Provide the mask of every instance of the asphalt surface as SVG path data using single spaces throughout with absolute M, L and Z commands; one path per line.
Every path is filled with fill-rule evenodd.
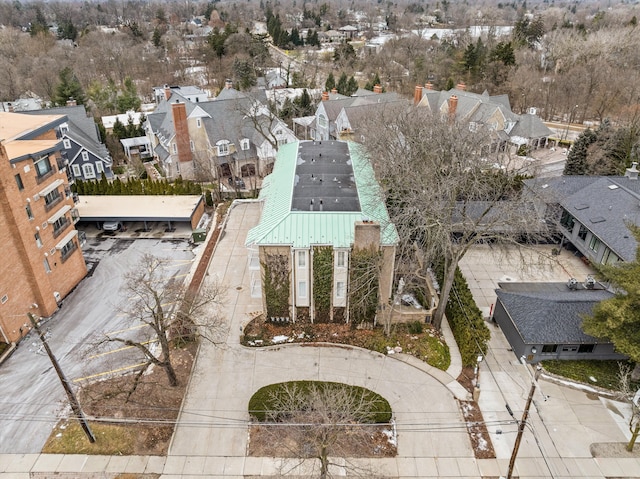
M 89 238 L 83 249 L 90 274 L 63 301 L 61 308 L 43 324 L 49 344 L 68 380 L 75 386 L 85 381 L 106 377 L 111 370 L 125 371 L 142 361 L 133 348 L 125 349 L 113 342 L 97 350 L 95 344 L 104 334 L 120 331 L 119 335 L 139 339 L 146 334 L 145 328 L 140 328 L 138 323 L 117 310 L 127 301 L 127 293 L 121 290 L 124 274 L 135 265 L 143 254 L 150 253 L 169 260 L 165 274 L 166 278 L 184 279 L 194 258 L 191 245 L 185 240 L 130 240 Z M 0 453 L 39 453 L 55 424 L 68 407 L 67 398 L 52 365 L 35 333 L 31 332 L 23 340 L 16 351 L 0 368 L 0 418 L 2 422 L 0 429 Z

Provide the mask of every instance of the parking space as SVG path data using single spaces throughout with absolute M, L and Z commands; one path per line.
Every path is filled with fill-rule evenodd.
M 126 238 L 131 239 L 189 239 L 192 234 L 192 228 L 190 224 L 186 222 L 174 222 L 170 224 L 165 221 L 120 221 L 117 229 L 111 231 L 105 230 L 99 223 L 82 221 L 77 224 L 77 228 L 85 233 L 88 238 L 108 238 L 110 237 L 124 239 Z
M 193 263 L 194 257 L 193 246 L 186 240 L 101 238 L 88 236 L 83 249 L 90 273 L 63 302 L 60 308 L 44 325 L 50 346 L 69 381 L 77 385 L 135 369 L 141 362 L 141 356 L 137 350 L 114 343 L 108 343 L 98 349 L 94 345 L 107 334 L 115 334 L 140 341 L 148 341 L 152 346 L 154 339 L 149 329 L 121 312 L 128 299 L 126 291 L 121 290 L 125 273 L 135 266 L 144 254 L 148 253 L 168 260 L 163 276 L 178 281 L 184 281 Z M 58 417 L 67 405 L 66 397 L 52 366 L 35 334 L 31 333 L 20 344 L 14 355 L 0 367 L 0 403 L 2 407 L 3 426 L 0 430 L 0 453 L 35 453 L 40 451 Z

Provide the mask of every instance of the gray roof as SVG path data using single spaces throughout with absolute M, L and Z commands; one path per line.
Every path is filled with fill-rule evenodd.
M 533 139 L 551 136 L 552 132 L 542 121 L 538 116 L 529 114 L 524 114 L 519 116 L 519 118 L 516 124 L 510 132 L 510 136 L 517 136 L 528 139 Z
M 640 226 L 640 180 L 632 180 L 626 177 L 602 176 L 562 176 L 557 178 L 540 178 L 524 182 L 549 203 L 558 203 L 580 222 L 584 225 L 614 252 L 625 261 L 634 261 L 638 244 L 626 225 L 628 221 Z
M 381 109 L 390 108 L 401 108 L 410 106 L 410 102 L 405 99 L 401 99 L 394 101 L 388 101 L 381 103 L 371 103 L 360 105 L 352 105 L 344 108 L 351 127 L 354 131 L 359 130 L 366 121 L 370 119 L 375 115 L 378 115 Z
M 517 328 L 525 344 L 588 344 L 609 342 L 605 340 L 600 340 L 584 333 L 581 327 L 584 316 L 591 314 L 594 306 L 601 301 L 613 297 L 612 293 L 603 289 L 585 289 L 569 290 L 565 283 L 499 283 L 500 289 L 496 290 L 497 296 Z

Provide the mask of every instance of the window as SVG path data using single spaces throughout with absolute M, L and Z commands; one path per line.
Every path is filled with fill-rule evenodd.
M 288 140 L 286 138 L 282 138 L 277 140 L 277 145 L 280 146 L 284 145 L 288 143 Z
M 104 172 L 104 163 L 103 165 L 102 161 L 98 161 L 95 165 L 97 173 L 101 173 Z
M 327 120 L 325 115 L 321 114 L 318 117 L 318 125 L 321 127 L 326 128 L 327 124 Z
M 609 249 L 607 248 L 605 252 L 601 261 L 601 264 L 611 265 L 615 264 L 619 261 L 619 257 Z
M 478 124 L 475 122 L 470 122 L 469 125 L 469 131 L 472 132 L 476 132 L 478 128 Z
M 63 246 L 61 250 L 61 255 L 63 262 L 77 247 L 77 246 L 74 240 L 72 239 Z
M 554 353 L 557 351 L 558 345 L 556 344 L 544 344 L 542 348 L 542 353 Z
M 81 170 L 79 166 L 74 164 L 72 167 L 73 175 L 77 177 L 79 177 L 83 174 L 81 174 Z
M 84 177 L 88 179 L 96 178 L 95 170 L 94 169 L 94 165 L 90 163 L 89 163 L 82 166 L 82 169 Z
M 48 174 L 52 169 L 51 164 L 47 155 L 45 155 L 38 160 L 34 163 L 34 167 L 36 170 L 38 177 L 42 177 Z
M 44 258 L 43 263 L 44 268 L 46 273 L 50 273 L 51 272 L 51 268 L 47 258 Z
M 201 128 L 202 123 L 200 118 L 199 118 L 196 120 L 196 124 L 198 128 Z
M 302 281 L 298 282 L 298 294 L 300 298 L 306 298 L 307 296 L 307 285 L 306 281 Z
M 70 149 L 71 147 L 71 143 L 69 139 L 64 139 L 63 141 L 63 145 L 64 149 Z
M 574 345 L 566 345 L 562 347 L 562 351 L 565 352 L 575 352 L 578 350 L 578 346 Z
M 65 215 L 62 215 L 61 217 L 56 220 L 53 224 L 54 231 L 54 235 L 60 232 L 68 223 L 67 219 Z
M 8 300 L 8 295 L 4 294 L 0 300 L 0 303 L 3 304 L 5 304 Z
M 579 233 L 578 231 L 578 236 L 583 242 L 584 240 L 585 242 L 588 231 L 588 230 L 584 225 L 580 224 Z
M 339 282 L 336 282 L 336 297 L 339 298 L 344 298 L 345 296 L 345 282 L 341 281 L 337 281 Z
M 249 139 L 245 138 L 241 140 L 241 150 L 245 151 L 248 150 L 249 150 L 250 144 Z
M 24 185 L 21 178 L 20 174 L 16 174 L 15 176 L 15 180 L 17 184 L 19 190 L 23 190 L 24 189 Z
M 306 266 L 306 252 L 304 251 L 298 251 L 297 255 L 298 257 L 298 267 L 301 268 L 305 268 Z
M 173 154 L 177 154 L 177 145 L 178 144 L 174 143 L 172 145 L 172 150 Z
M 40 233 L 35 233 L 34 237 L 38 248 L 41 248 L 43 245 L 41 238 L 39 234 Z
M 338 251 L 336 254 L 336 266 L 339 267 L 345 267 L 346 265 L 346 253 L 343 251 Z
M 572 231 L 575 223 L 575 218 L 569 213 L 565 210 L 564 209 L 561 217 L 560 224 L 570 232 Z
M 45 203 L 46 206 L 50 206 L 56 203 L 60 198 L 60 194 L 58 189 L 56 188 L 50 192 L 44 197 Z
M 190 140 L 190 150 L 193 152 L 195 150 L 195 146 L 193 140 Z
M 216 143 L 216 144 L 218 152 L 218 156 L 225 156 L 229 154 L 229 141 L 227 140 L 221 140 Z
M 578 348 L 578 353 L 592 353 L 594 349 L 595 345 L 593 344 L 581 344 Z
M 89 159 L 89 155 L 87 151 L 82 151 L 81 156 L 83 161 L 88 161 Z
M 27 215 L 30 220 L 33 220 L 34 218 L 31 208 L 29 204 L 27 204 L 25 208 Z
M 601 242 L 595 235 L 593 235 L 589 244 L 589 249 L 590 249 L 595 253 L 597 253 L 599 249 Z

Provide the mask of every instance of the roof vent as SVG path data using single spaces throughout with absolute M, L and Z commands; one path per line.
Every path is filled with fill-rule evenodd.
M 616 185 L 610 185 L 607 187 L 611 190 L 614 190 L 620 188 Z
M 567 287 L 571 290 L 577 290 L 578 286 L 578 282 L 576 278 L 570 278 L 567 283 Z
M 585 280 L 584 285 L 585 288 L 590 290 L 595 288 L 595 279 L 590 275 L 588 275 Z
M 638 175 L 639 171 L 637 169 L 638 162 L 633 162 L 631 168 L 627 168 L 625 173 L 625 177 L 629 178 L 631 180 L 638 180 Z

